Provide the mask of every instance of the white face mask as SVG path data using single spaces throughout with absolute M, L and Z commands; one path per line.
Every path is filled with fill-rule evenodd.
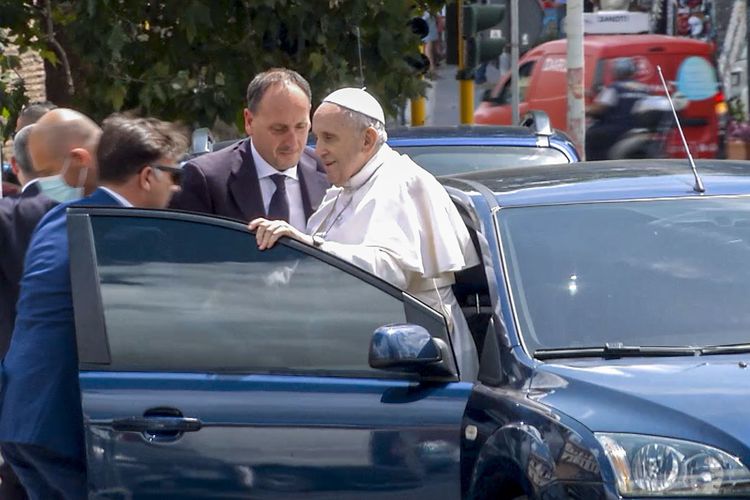
M 72 187 L 65 183 L 64 179 L 64 175 L 69 167 L 70 162 L 70 158 L 65 159 L 60 175 L 52 176 L 38 179 L 38 184 L 44 195 L 60 203 L 76 200 L 82 198 L 84 194 L 84 190 L 83 186 L 86 178 L 87 172 L 87 168 L 82 168 L 79 174 L 78 186 Z

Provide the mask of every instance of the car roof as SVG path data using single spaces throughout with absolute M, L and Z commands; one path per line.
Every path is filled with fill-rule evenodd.
M 695 196 L 700 194 L 693 190 L 695 182 L 688 160 L 660 160 L 648 159 L 580 162 L 575 164 L 542 165 L 518 168 L 514 167 L 443 177 L 442 181 L 445 185 L 467 192 L 477 192 L 471 185 L 461 181 L 463 179 L 481 184 L 492 192 L 501 206 L 537 205 L 650 198 Z M 750 162 L 725 160 L 696 160 L 697 170 L 705 187 L 705 193 L 701 196 L 750 194 Z
M 395 127 L 388 129 L 389 140 L 395 139 L 428 138 L 475 138 L 498 137 L 525 137 L 534 136 L 535 132 L 531 128 L 523 126 L 501 126 L 479 125 L 460 125 L 458 126 L 430 126 L 408 127 Z
M 565 133 L 550 127 L 546 114 L 538 111 L 533 111 L 524 116 L 524 125 L 514 126 L 468 125 L 446 126 L 394 127 L 388 130 L 388 143 L 395 148 L 427 146 L 496 146 L 549 147 L 553 144 L 556 149 L 565 151 L 566 156 L 570 157 L 571 161 L 578 161 L 580 158 L 574 144 Z
M 702 41 L 682 37 L 654 34 L 620 34 L 616 35 L 588 35 L 584 37 L 584 52 L 598 52 L 604 57 L 617 56 L 631 54 L 644 54 L 653 52 L 664 53 L 687 53 L 708 55 L 712 53 L 711 45 Z M 566 54 L 567 46 L 567 39 L 560 39 L 541 44 L 527 53 L 525 58 L 547 53 Z

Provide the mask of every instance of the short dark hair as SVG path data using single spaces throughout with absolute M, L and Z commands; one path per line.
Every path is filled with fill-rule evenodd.
M 255 76 L 247 87 L 246 100 L 247 107 L 251 112 L 255 113 L 261 100 L 269 88 L 277 83 L 297 85 L 305 94 L 310 102 L 312 97 L 309 83 L 296 71 L 285 68 L 272 68 Z
M 40 119 L 47 112 L 57 108 L 58 106 L 48 101 L 39 101 L 28 104 L 21 110 L 18 116 L 17 122 L 23 119 L 30 124 L 34 123 Z
M 173 123 L 151 118 L 136 118 L 116 113 L 104 120 L 102 127 L 102 133 L 97 150 L 97 159 L 100 181 L 120 183 L 139 173 L 143 167 L 164 157 L 181 158 L 187 150 L 188 140 L 183 128 Z

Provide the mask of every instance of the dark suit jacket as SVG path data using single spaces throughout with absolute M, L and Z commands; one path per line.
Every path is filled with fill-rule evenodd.
M 182 190 L 173 197 L 170 207 L 185 210 L 219 215 L 236 219 L 246 222 L 266 215 L 258 177 L 251 150 L 250 139 L 246 139 L 218 151 L 200 156 L 188 162 L 183 168 Z M 307 219 L 317 209 L 329 185 L 322 166 L 307 147 L 298 164 L 298 171 L 301 188 L 304 213 Z
M 66 210 L 69 205 L 107 206 L 120 205 L 115 199 L 100 189 L 84 199 L 62 204 L 54 208 L 41 220 L 34 233 L 26 257 L 15 326 L 9 350 L 2 363 L 2 392 L 0 396 L 0 441 L 40 446 L 63 456 L 85 461 L 83 423 L 78 376 L 78 364 L 69 263 Z
M 42 194 L 38 185 L 32 184 L 18 196 L 0 199 L 0 359 L 4 356 L 9 344 L 16 313 L 16 303 L 18 299 L 20 281 L 22 276 L 24 259 L 33 231 L 40 220 L 57 202 Z

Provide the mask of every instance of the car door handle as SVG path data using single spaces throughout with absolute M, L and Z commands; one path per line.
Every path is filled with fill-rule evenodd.
M 129 417 L 113 420 L 111 425 L 114 430 L 127 432 L 158 433 L 175 432 L 179 433 L 186 432 L 194 432 L 202 429 L 202 423 L 199 419 L 195 418 L 171 416 L 147 416 L 143 417 Z

